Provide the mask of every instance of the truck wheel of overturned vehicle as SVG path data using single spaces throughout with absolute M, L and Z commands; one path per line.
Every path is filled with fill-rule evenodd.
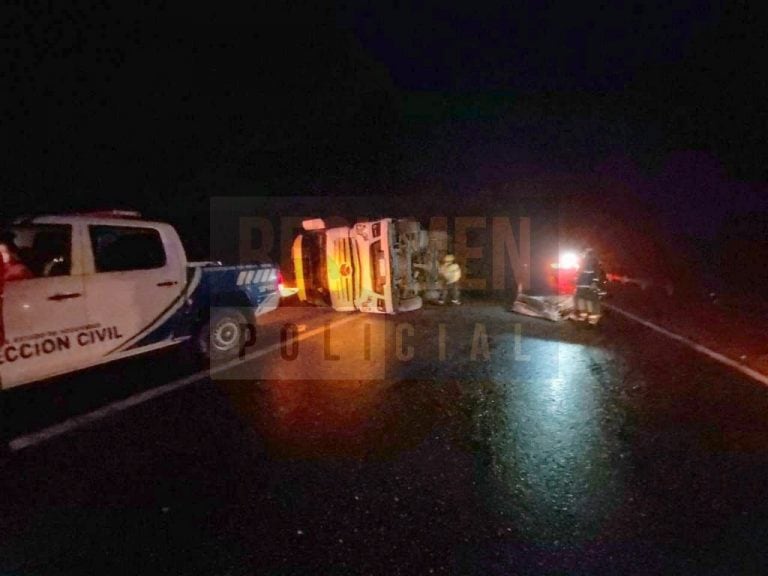
M 413 297 L 400 299 L 398 305 L 397 312 L 408 312 L 416 310 L 422 308 L 423 304 L 422 298 L 419 296 L 415 296 Z
M 416 235 L 420 233 L 421 227 L 419 222 L 407 219 L 404 219 L 397 221 L 397 230 L 399 234 L 411 234 Z
M 244 316 L 239 311 L 232 309 L 221 309 L 212 313 L 208 321 L 202 326 L 198 336 L 198 348 L 202 356 L 208 360 L 215 361 L 231 358 L 237 355 L 245 340 L 245 331 L 246 321 Z

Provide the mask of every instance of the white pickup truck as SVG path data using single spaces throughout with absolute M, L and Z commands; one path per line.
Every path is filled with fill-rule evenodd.
M 254 316 L 275 309 L 280 302 L 280 270 L 270 263 L 223 267 L 214 263 L 189 263 L 177 231 L 169 224 L 141 220 L 139 214 L 109 212 L 74 215 L 51 215 L 18 220 L 6 229 L 5 237 L 14 237 L 17 259 L 27 267 L 26 279 L 0 281 L 0 391 L 103 363 L 187 342 L 209 359 L 216 360 L 237 354 L 253 330 Z

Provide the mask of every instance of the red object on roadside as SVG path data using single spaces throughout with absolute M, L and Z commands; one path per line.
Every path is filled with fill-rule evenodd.
M 560 295 L 574 294 L 582 262 L 580 257 L 575 251 L 561 251 L 558 261 L 550 263 L 549 287 Z
M 0 346 L 3 346 L 5 343 L 4 324 L 3 319 L 3 307 L 4 285 L 4 270 L 5 264 L 1 257 L 0 260 Z
M 552 287 L 556 289 L 559 295 L 563 295 L 572 294 L 575 290 L 579 273 L 579 269 L 573 270 L 569 269 L 569 270 L 562 269 L 560 270 L 554 270 L 553 277 Z
M 562 295 L 572 294 L 575 290 L 580 270 L 578 267 L 561 268 L 557 264 L 553 264 L 550 269 L 549 282 L 550 289 L 555 290 L 557 294 Z

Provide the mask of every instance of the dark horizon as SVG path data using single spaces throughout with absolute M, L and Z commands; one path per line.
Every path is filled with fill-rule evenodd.
M 38 13 L 22 9 L 13 22 L 6 117 L 10 137 L 4 138 L 3 211 L 10 214 L 78 208 L 130 207 L 161 214 L 178 205 L 205 206 L 209 199 L 244 187 L 248 194 L 401 194 L 422 190 L 475 194 L 484 189 L 511 186 L 532 177 L 610 178 L 656 209 L 675 232 L 704 239 L 715 237 L 734 220 L 754 214 L 757 229 L 768 210 L 766 187 L 766 89 L 762 77 L 764 16 L 749 6 L 719 8 L 714 2 L 692 1 L 674 6 L 574 7 L 562 1 L 545 7 L 493 2 L 464 9 L 433 2 L 411 10 L 355 3 L 333 7 L 212 10 L 194 7 L 53 7 Z

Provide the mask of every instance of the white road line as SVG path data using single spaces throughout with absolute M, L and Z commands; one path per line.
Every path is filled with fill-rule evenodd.
M 115 415 L 120 412 L 196 383 L 200 381 L 280 349 L 280 342 L 246 355 L 243 359 L 236 359 L 208 370 L 204 370 L 194 374 L 115 402 L 91 412 L 73 417 L 39 431 L 18 437 L 9 442 L 10 451 L 15 452 L 41 444 L 57 437 Z M 296 341 L 302 341 L 313 337 L 323 332 L 327 327 L 323 326 L 301 333 L 296 337 Z M 359 317 L 359 314 L 352 314 L 330 324 L 331 329 L 348 323 Z
M 607 308 L 649 328 L 671 339 L 684 344 L 690 348 L 720 363 L 735 369 L 747 376 L 767 386 L 768 386 L 768 376 L 722 354 L 695 342 L 685 337 L 672 332 L 638 316 L 615 306 L 616 305 L 602 304 Z

